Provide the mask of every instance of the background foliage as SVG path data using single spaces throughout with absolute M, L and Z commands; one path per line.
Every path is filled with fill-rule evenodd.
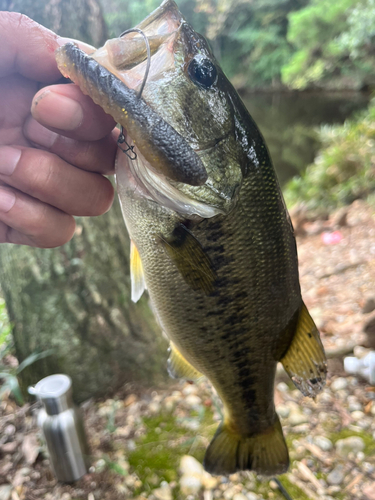
M 227 75 L 240 87 L 261 88 L 267 87 L 278 88 L 283 85 L 295 89 L 318 87 L 333 89 L 358 89 L 373 85 L 374 81 L 375 0 L 180 0 L 177 5 L 194 28 L 208 38 Z M 159 0 L 101 0 L 110 36 L 118 36 L 122 31 L 135 25 L 149 12 L 159 5 Z

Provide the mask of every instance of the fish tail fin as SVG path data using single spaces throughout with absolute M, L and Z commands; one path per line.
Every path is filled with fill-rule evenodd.
M 222 423 L 219 427 L 205 454 L 204 463 L 205 470 L 212 474 L 226 475 L 234 473 L 241 470 L 252 470 L 259 474 L 271 476 L 283 473 L 287 471 L 289 464 L 289 456 L 287 446 L 283 434 L 280 422 L 277 415 L 275 413 L 275 423 L 261 433 L 251 436 L 242 436 L 232 431 L 230 423 Z

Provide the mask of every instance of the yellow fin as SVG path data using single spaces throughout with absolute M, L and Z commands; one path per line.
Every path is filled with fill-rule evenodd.
M 197 291 L 202 291 L 208 295 L 213 292 L 216 279 L 216 275 L 211 262 L 200 243 L 194 236 L 183 224 L 179 224 L 169 237 L 160 236 L 161 243 L 176 266 L 187 284 L 193 289 Z
M 296 386 L 305 396 L 314 397 L 321 391 L 325 384 L 327 368 L 327 364 L 323 346 L 317 329 L 304 303 L 302 303 L 295 333 L 287 352 L 281 360 L 284 368 Z
M 131 239 L 130 260 L 131 289 L 131 299 L 134 303 L 138 301 L 142 295 L 146 287 L 145 286 L 143 267 L 141 259 L 138 250 L 135 245 Z
M 169 375 L 173 378 L 183 378 L 191 381 L 195 381 L 204 376 L 190 364 L 182 355 L 177 349 L 175 345 L 171 341 L 170 346 L 170 355 L 167 364 L 168 371 Z
M 231 431 L 230 423 L 226 424 L 222 423 L 219 427 L 205 454 L 204 463 L 204 467 L 206 471 L 212 474 L 228 475 L 241 470 L 252 470 L 261 475 L 272 475 L 281 474 L 287 471 L 289 464 L 289 458 L 288 451 L 278 417 L 275 415 L 275 423 L 265 431 L 259 434 L 248 437 L 239 435 Z

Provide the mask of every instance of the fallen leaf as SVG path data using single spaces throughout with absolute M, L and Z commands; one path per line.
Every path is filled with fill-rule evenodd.
M 22 444 L 22 452 L 26 462 L 28 465 L 32 465 L 36 460 L 39 454 L 40 447 L 34 434 L 30 434 L 25 436 L 23 441 Z

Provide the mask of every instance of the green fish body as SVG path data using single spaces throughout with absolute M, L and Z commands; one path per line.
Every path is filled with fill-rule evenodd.
M 132 115 L 132 106 L 119 107 L 113 99 L 109 99 L 110 89 L 98 91 L 86 87 L 87 75 L 68 68 L 70 60 L 63 47 L 58 57 L 60 68 L 65 64 L 65 72 L 125 127 L 127 143 L 134 145 L 138 156 L 134 162 L 120 151 L 116 164 L 118 191 L 125 220 L 132 242 L 131 256 L 132 296 L 136 301 L 147 287 L 156 317 L 172 344 L 168 365 L 171 375 L 194 380 L 204 375 L 212 382 L 224 405 L 224 419 L 207 450 L 204 463 L 206 470 L 217 475 L 250 469 L 267 476 L 285 472 L 289 463 L 288 452 L 274 405 L 274 382 L 277 362 L 281 361 L 295 384 L 305 395 L 313 397 L 322 389 L 325 380 L 326 362 L 319 334 L 301 298 L 296 248 L 294 234 L 267 148 L 260 133 L 236 92 L 224 75 L 205 40 L 186 23 L 174 2 L 168 0 L 138 26 L 152 40 L 157 40 L 152 48 L 151 69 L 142 97 L 147 106 L 174 129 L 169 136 L 173 144 L 175 132 L 198 157 L 207 174 L 207 181 L 198 185 L 185 176 L 183 183 L 152 161 L 152 132 Z M 111 40 L 91 57 L 130 89 L 140 87 L 146 62 L 144 48 L 134 34 L 131 53 L 126 52 L 127 40 Z M 141 129 L 147 138 L 139 147 L 132 141 Z

